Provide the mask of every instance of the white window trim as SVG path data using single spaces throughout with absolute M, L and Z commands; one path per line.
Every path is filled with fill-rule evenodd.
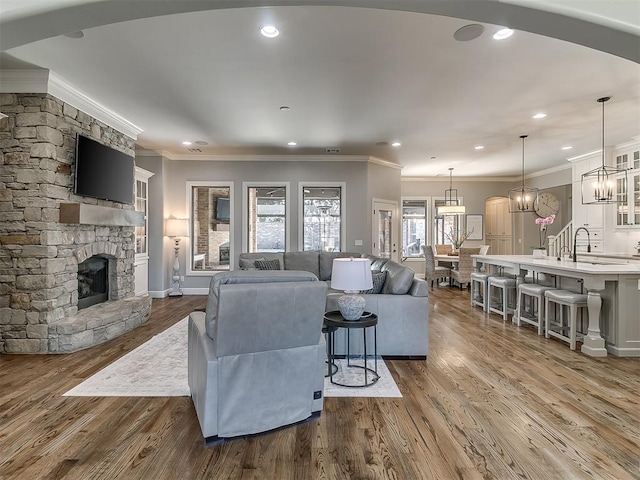
M 193 187 L 229 187 L 230 220 L 229 220 L 230 270 L 233 270 L 234 250 L 234 217 L 235 219 L 234 209 L 235 200 L 234 193 L 234 182 L 193 181 L 186 181 L 187 210 L 187 214 L 189 229 L 189 235 L 186 248 L 187 255 L 185 259 L 186 267 L 186 275 L 193 276 L 210 276 L 220 271 L 227 271 L 225 270 L 193 270 L 192 266 L 194 262 L 190 261 L 193 257 L 192 238 L 193 233 L 192 230 L 192 191 Z
M 302 251 L 304 247 L 304 230 L 303 226 L 304 220 L 304 188 L 309 187 L 313 188 L 324 187 L 341 187 L 341 227 L 340 231 L 341 239 L 341 246 L 340 251 L 347 251 L 346 231 L 347 213 L 347 205 L 346 196 L 347 198 L 346 182 L 298 182 L 298 247 L 299 251 Z
M 402 224 L 404 217 L 404 201 L 425 201 L 425 234 L 426 244 L 430 245 L 432 241 L 430 235 L 432 234 L 433 214 L 431 206 L 432 204 L 432 197 L 422 196 L 403 196 L 401 199 L 401 214 L 400 219 L 401 223 L 400 242 L 402 242 Z M 408 257 L 403 261 L 408 262 L 423 262 L 425 257 Z
M 248 225 L 249 221 L 248 216 L 248 188 L 265 187 L 285 187 L 285 252 L 290 251 L 290 240 L 291 236 L 290 221 L 291 212 L 290 191 L 290 182 L 273 182 L 275 181 L 263 182 L 252 181 L 250 182 L 242 182 L 242 252 L 248 252 Z

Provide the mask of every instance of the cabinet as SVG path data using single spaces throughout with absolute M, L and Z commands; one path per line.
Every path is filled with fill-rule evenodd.
M 486 232 L 486 241 L 490 248 L 489 253 L 499 255 L 507 255 L 513 253 L 512 220 L 512 215 L 509 211 L 509 203 L 507 197 L 491 197 L 485 200 Z
M 619 202 L 616 206 L 616 227 L 640 228 L 640 144 L 635 143 L 619 147 L 615 153 L 615 164 L 617 168 L 628 170 L 626 182 L 622 176 L 616 180 L 616 189 Z
M 148 293 L 148 265 L 149 261 L 148 248 L 148 179 L 155 174 L 136 166 L 135 179 L 135 210 L 144 214 L 145 224 L 135 227 L 135 244 L 136 246 L 134 264 L 135 295 L 144 295 Z
M 572 217 L 574 230 L 580 227 L 586 227 L 590 232 L 594 229 L 603 229 L 604 225 L 604 211 L 605 205 L 582 205 L 582 175 L 587 172 L 599 167 L 602 163 L 602 158 L 600 152 L 596 152 L 573 163 L 572 170 Z

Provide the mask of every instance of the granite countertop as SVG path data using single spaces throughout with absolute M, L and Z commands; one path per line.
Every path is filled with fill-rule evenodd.
M 605 274 L 609 275 L 624 274 L 640 274 L 640 264 L 623 264 L 613 263 L 609 264 L 597 262 L 582 261 L 574 262 L 569 259 L 563 259 L 559 261 L 554 257 L 536 258 L 530 255 L 473 255 L 473 257 L 480 261 L 486 260 L 487 263 L 520 265 L 523 266 L 537 267 L 541 269 L 551 269 L 563 271 L 590 274 Z

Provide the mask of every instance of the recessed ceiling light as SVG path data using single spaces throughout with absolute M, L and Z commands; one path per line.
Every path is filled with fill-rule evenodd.
M 503 28 L 499 30 L 493 35 L 493 39 L 499 40 L 503 40 L 508 38 L 513 35 L 514 31 L 511 29 L 507 28 Z
M 192 145 L 192 142 L 188 141 L 183 141 L 182 144 L 186 146 Z
M 80 31 L 70 32 L 62 35 L 68 38 L 75 39 L 80 39 L 84 37 L 84 35 L 83 31 L 79 30 Z
M 279 109 L 282 111 L 289 111 L 290 109 L 290 107 L 288 106 L 281 106 Z
M 478 145 L 473 148 L 476 150 L 480 150 L 484 149 L 484 146 L 482 145 Z
M 569 150 L 573 148 L 572 146 L 564 146 L 563 145 L 562 150 Z
M 390 145 L 393 147 L 397 147 L 401 146 L 401 143 L 396 141 L 397 142 L 394 142 Z
M 532 118 L 537 119 L 541 119 L 546 117 L 547 115 L 546 113 L 540 112 L 533 115 Z
M 296 146 L 297 144 L 297 142 L 293 141 L 291 141 L 286 145 L 291 146 Z
M 208 145 L 208 142 L 204 141 L 196 141 L 195 144 L 199 145 L 204 146 Z
M 382 141 L 378 142 L 377 141 L 376 146 L 380 147 L 387 146 L 388 146 L 388 142 Z
M 266 25 L 262 27 L 260 31 L 262 35 L 268 38 L 274 38 L 278 36 L 280 32 L 279 31 L 275 26 L 271 25 Z
M 479 24 L 470 24 L 462 27 L 457 30 L 453 35 L 455 40 L 463 42 L 464 41 L 470 41 L 475 39 L 479 37 L 484 31 L 484 26 Z

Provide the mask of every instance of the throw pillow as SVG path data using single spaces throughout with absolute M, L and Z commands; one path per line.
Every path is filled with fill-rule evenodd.
M 259 260 L 262 261 L 266 260 L 263 258 L 250 259 L 241 258 L 240 260 L 239 258 L 239 265 L 241 270 L 254 270 L 256 269 L 255 262 Z
M 280 270 L 280 263 L 278 259 L 273 259 L 275 260 L 257 260 L 255 261 L 255 265 L 258 270 Z
M 386 279 L 386 271 L 384 272 L 376 271 L 372 271 L 372 278 L 373 286 L 371 289 L 360 292 L 363 294 L 380 294 L 382 290 L 384 283 Z

